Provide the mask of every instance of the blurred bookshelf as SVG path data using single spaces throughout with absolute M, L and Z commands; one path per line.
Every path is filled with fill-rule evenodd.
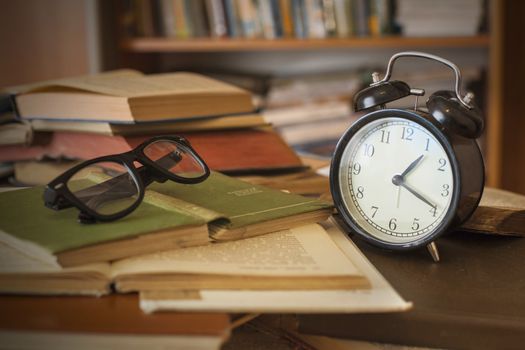
M 472 16 L 463 16 L 454 23 L 471 23 L 466 27 L 457 26 L 455 33 L 449 32 L 454 22 L 447 22 L 449 16 L 430 16 L 423 20 L 434 24 L 437 17 L 443 24 L 437 32 L 416 32 L 422 26 L 421 21 L 411 21 L 410 17 L 418 13 L 413 8 L 424 8 L 426 4 L 443 2 L 429 1 L 422 4 L 415 0 L 203 0 L 122 0 L 113 5 L 114 21 L 117 25 L 115 46 L 120 56 L 117 67 L 127 66 L 153 72 L 160 72 L 186 66 L 166 65 L 167 61 L 184 58 L 186 62 L 214 61 L 218 57 L 225 61 L 239 56 L 239 60 L 248 60 L 244 55 L 271 54 L 272 58 L 296 53 L 303 55 L 351 55 L 355 53 L 371 53 L 409 50 L 459 52 L 468 52 L 467 56 L 484 56 L 484 107 L 486 118 L 486 131 L 481 142 L 486 163 L 487 185 L 498 187 L 502 186 L 516 190 L 515 185 L 507 186 L 502 174 L 510 172 L 503 162 L 504 157 L 502 80 L 503 64 L 503 12 L 508 1 L 488 0 L 464 0 L 454 3 L 454 11 L 465 11 L 474 4 L 479 7 L 479 26 L 473 27 Z M 352 8 L 349 28 L 342 31 L 327 25 L 326 19 L 337 14 L 334 7 L 341 3 L 365 6 L 365 11 Z M 299 3 L 313 8 L 302 12 L 302 22 L 308 22 L 298 33 L 295 21 L 298 17 L 292 17 L 290 25 L 282 13 L 283 5 L 294 6 Z M 251 6 L 243 11 L 250 21 L 258 21 L 259 29 L 247 33 L 245 29 L 246 20 L 232 19 L 229 6 Z M 404 33 L 399 27 L 399 22 L 404 15 Z M 271 10 L 272 6 L 279 8 L 280 15 Z M 319 17 L 325 24 L 324 29 L 319 27 Z M 217 12 L 222 13 L 222 18 L 214 18 Z M 341 18 L 335 18 L 335 24 L 341 24 Z M 282 25 L 274 26 L 279 17 Z M 308 17 L 315 18 L 313 22 L 304 19 Z M 326 6 L 332 7 L 331 11 L 326 12 Z M 267 24 L 273 19 L 273 27 Z M 196 69 L 194 64 L 189 70 Z M 234 21 L 236 29 L 232 31 Z M 525 192 L 525 185 L 520 191 Z

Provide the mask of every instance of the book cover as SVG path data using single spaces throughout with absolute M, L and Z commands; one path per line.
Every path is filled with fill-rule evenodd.
M 209 241 L 206 219 L 174 208 L 169 198 L 157 196 L 147 196 L 138 208 L 130 215 L 124 219 L 111 222 L 86 225 L 77 222 L 78 209 L 74 208 L 65 209 L 57 212 L 44 207 L 42 196 L 44 189 L 41 185 L 37 187 L 0 193 L 0 241 L 6 244 L 55 266 L 59 265 L 68 266 L 93 262 L 113 260 L 141 253 L 151 252 L 160 249 L 176 248 L 194 244 L 205 244 Z M 82 251 L 92 253 L 87 256 L 82 256 L 78 262 L 78 256 Z

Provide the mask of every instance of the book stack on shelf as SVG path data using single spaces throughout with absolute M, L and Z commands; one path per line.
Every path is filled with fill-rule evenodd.
M 303 165 L 295 153 L 263 118 L 260 114 L 255 113 L 251 94 L 243 89 L 194 73 L 176 73 L 149 75 L 130 70 L 121 70 L 96 75 L 62 79 L 5 89 L 10 93 L 18 115 L 25 124 L 17 124 L 33 135 L 31 143 L 23 133 L 17 142 L 0 146 L 0 162 L 15 163 L 15 180 L 26 185 L 45 184 L 75 162 L 109 154 L 127 152 L 152 136 L 162 134 L 177 134 L 186 137 L 207 163 L 211 169 L 229 173 L 253 173 L 271 171 L 287 171 L 301 169 Z M 0 129 L 10 128 L 11 124 L 5 124 Z

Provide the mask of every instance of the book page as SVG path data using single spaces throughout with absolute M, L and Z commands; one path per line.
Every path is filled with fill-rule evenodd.
M 68 87 L 71 82 L 78 81 L 82 81 L 87 78 L 92 77 L 102 77 L 135 76 L 142 76 L 143 74 L 138 71 L 130 69 L 119 69 L 98 74 L 94 75 L 85 75 L 81 76 L 62 79 L 58 79 L 42 81 L 27 84 L 8 87 L 1 90 L 6 92 L 10 94 L 17 94 L 26 93 L 32 91 L 38 91 L 45 88 L 52 86 L 63 86 Z
M 228 84 L 196 74 L 190 73 L 168 73 L 166 74 L 146 75 L 134 74 L 105 74 L 79 77 L 74 79 L 67 79 L 55 81 L 46 86 L 41 86 L 33 92 L 57 91 L 55 87 L 64 87 L 89 92 L 130 98 L 135 97 L 141 97 L 180 94 L 205 94 L 210 93 L 214 94 L 218 93 L 231 94 L 244 94 L 249 95 L 246 91 Z
M 361 276 L 362 274 L 351 261 L 340 250 L 322 227 L 314 224 L 236 241 L 217 243 L 211 245 L 157 253 L 145 256 L 130 258 L 113 263 L 112 268 L 113 276 L 142 273 L 175 273 L 220 274 L 260 276 Z
M 70 268 L 62 268 L 56 264 L 51 263 L 39 260 L 33 256 L 27 255 L 1 242 L 0 243 L 0 274 L 19 274 L 50 273 L 64 273 L 85 271 L 88 272 L 97 272 L 107 276 L 109 276 L 109 263 L 98 263 L 82 265 Z
M 245 290 L 241 291 L 225 290 L 207 290 L 178 292 L 164 291 L 140 291 L 140 305 L 143 311 L 147 312 L 162 311 L 203 311 L 201 310 L 229 312 L 300 313 L 341 313 L 374 312 L 391 312 L 408 310 L 413 304 L 406 302 L 392 287 L 345 234 L 332 223 L 328 223 L 327 231 L 331 238 L 348 258 L 364 275 L 371 284 L 371 288 L 365 289 L 343 290 L 279 290 L 259 291 Z

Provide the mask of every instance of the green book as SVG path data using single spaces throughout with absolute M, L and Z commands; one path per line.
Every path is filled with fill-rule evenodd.
M 37 187 L 0 193 L 0 242 L 36 259 L 65 267 L 114 260 L 147 253 L 206 244 L 214 240 L 228 240 L 263 234 L 323 220 L 330 215 L 332 208 L 331 204 L 318 200 L 290 194 L 257 185 L 253 185 L 218 173 L 213 173 L 206 181 L 195 185 L 187 185 L 168 181 L 162 184 L 156 183 L 148 187 L 144 200 L 132 214 L 114 222 L 85 225 L 77 223 L 78 210 L 74 207 L 57 212 L 44 207 L 42 196 L 44 187 Z

